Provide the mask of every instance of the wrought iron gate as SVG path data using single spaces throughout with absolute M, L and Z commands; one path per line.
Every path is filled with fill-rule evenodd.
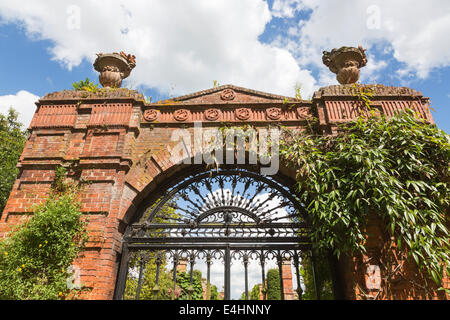
M 193 298 L 194 269 L 198 263 L 206 264 L 206 300 L 210 295 L 211 282 L 210 275 L 212 263 L 223 264 L 224 280 L 224 299 L 231 300 L 231 265 L 238 260 L 242 263 L 245 280 L 245 298 L 249 298 L 248 275 L 248 265 L 253 261 L 257 261 L 260 265 L 262 286 L 266 283 L 265 275 L 267 260 L 276 260 L 280 276 L 281 299 L 285 298 L 281 273 L 282 265 L 288 261 L 294 266 L 299 297 L 301 297 L 301 287 L 299 271 L 300 254 L 311 250 L 308 234 L 308 224 L 305 218 L 305 213 L 295 196 L 282 182 L 274 178 L 260 175 L 244 169 L 231 169 L 223 168 L 194 173 L 175 181 L 161 192 L 161 196 L 155 201 L 147 203 L 147 207 L 127 229 L 124 236 L 122 256 L 115 295 L 115 299 L 132 298 L 141 299 L 144 278 L 150 274 L 152 278 L 150 287 L 152 299 L 177 299 L 177 279 L 180 266 L 187 272 L 189 284 L 187 289 L 188 299 Z M 161 277 L 168 274 L 171 282 L 162 293 Z M 134 292 L 129 292 L 129 286 Z

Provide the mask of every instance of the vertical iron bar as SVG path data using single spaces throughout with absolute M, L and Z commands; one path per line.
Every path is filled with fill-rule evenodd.
M 195 253 L 196 252 L 192 251 L 190 257 L 190 285 L 188 289 L 189 299 L 190 300 L 192 300 L 192 295 L 194 291 L 193 284 L 193 270 L 195 262 Z
M 209 252 L 207 255 L 207 289 L 206 300 L 210 300 L 211 296 L 211 292 L 210 275 L 211 259 L 211 255 Z
M 312 270 L 313 274 L 314 284 L 316 295 L 316 299 L 319 300 L 320 300 L 321 297 L 320 292 L 319 285 L 317 277 L 317 274 L 315 256 L 313 250 L 311 250 L 311 256 Z
M 265 281 L 265 259 L 263 250 L 261 250 L 260 260 L 262 275 L 262 290 L 263 300 L 266 300 L 266 296 L 265 292 L 266 288 Z
M 230 252 L 230 248 L 228 243 L 225 249 L 225 255 L 224 257 L 225 261 L 224 266 L 225 270 L 224 297 L 225 300 L 230 300 L 230 274 L 231 257 Z
M 296 273 L 297 281 L 297 289 L 298 299 L 301 300 L 302 300 L 302 295 L 303 291 L 301 287 L 300 275 L 299 268 L 299 256 L 296 250 L 294 252 L 294 264 Z
M 138 285 L 136 293 L 136 295 L 135 299 L 138 300 L 140 299 L 140 295 L 141 291 L 143 276 L 144 264 L 145 264 L 143 255 L 142 257 L 141 255 L 140 264 L 139 274 L 138 281 Z
M 246 254 L 244 254 L 243 259 L 245 271 L 245 296 L 246 300 L 249 300 L 248 289 L 248 255 Z
M 157 269 L 156 270 L 155 285 L 153 289 L 153 293 L 155 301 L 156 300 L 158 300 L 159 292 L 160 292 L 159 283 L 160 269 L 162 262 L 162 256 L 160 250 L 157 255 L 156 262 Z
M 173 288 L 173 299 L 175 299 L 176 295 L 176 288 L 177 274 L 178 258 L 178 254 L 175 250 L 173 261 L 173 275 L 172 277 L 174 285 Z
M 123 300 L 124 290 L 125 292 L 125 286 L 127 278 L 128 270 L 129 257 L 130 253 L 128 247 L 129 246 L 125 243 L 123 246 L 122 250 L 122 254 L 121 261 L 119 269 L 118 280 L 117 286 L 115 294 L 115 299 L 118 300 Z
M 279 271 L 280 289 L 281 296 L 281 300 L 284 300 L 284 287 L 283 280 L 282 263 L 282 258 L 280 252 L 278 252 L 277 259 Z

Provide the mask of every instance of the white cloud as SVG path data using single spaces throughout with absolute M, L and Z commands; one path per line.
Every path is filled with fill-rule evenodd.
M 51 39 L 54 44 L 49 50 L 55 59 L 70 69 L 80 64 L 83 58 L 93 62 L 96 53 L 101 52 L 123 51 L 135 54 L 137 58 L 137 66 L 128 81 L 132 86 L 145 85 L 167 94 L 173 85 L 173 94 L 183 94 L 212 87 L 213 79 L 222 84 L 232 83 L 236 85 L 284 95 L 293 95 L 295 83 L 302 83 L 306 95 L 310 95 L 314 89 L 315 81 L 308 70 L 302 70 L 292 55 L 286 50 L 259 42 L 258 38 L 264 31 L 272 16 L 265 1 L 257 0 L 224 0 L 216 1 L 202 0 L 154 1 L 118 0 L 107 4 L 103 1 L 85 0 L 77 2 L 78 10 L 73 10 L 73 1 L 59 0 L 29 1 L 2 0 L 0 7 L 0 16 L 4 22 L 23 24 L 27 33 L 38 39 Z M 79 13 L 79 19 L 72 15 Z M 79 20 L 79 27 L 73 23 Z
M 387 62 L 382 60 L 377 60 L 374 55 L 368 54 L 367 55 L 368 61 L 366 66 L 361 72 L 360 80 L 363 82 L 365 81 L 375 83 L 380 74 L 380 72 L 383 68 L 387 67 Z
M 290 18 L 294 17 L 295 13 L 300 10 L 300 0 L 275 0 L 273 3 L 271 12 L 275 17 L 284 18 Z
M 22 90 L 13 95 L 8 95 L 0 96 L 0 113 L 7 114 L 10 107 L 13 107 L 19 114 L 18 121 L 24 124 L 24 129 L 28 128 L 29 124 L 30 124 L 36 109 L 35 101 L 36 103 L 40 97 L 26 91 Z
M 304 10 L 309 10 L 313 9 L 318 6 L 317 0 L 274 0 L 272 5 L 271 12 L 275 17 L 284 18 L 293 18 L 297 12 Z
M 232 83 L 236 85 L 284 95 L 293 95 L 295 83 L 301 83 L 304 97 L 308 99 L 319 86 L 337 83 L 334 76 L 322 63 L 322 52 L 342 45 L 355 46 L 360 44 L 369 49 L 368 54 L 376 47 L 381 54 L 394 58 L 402 64 L 392 74 L 402 78 L 417 76 L 425 79 L 433 69 L 450 65 L 450 38 L 446 35 L 450 29 L 450 2 L 446 0 L 434 0 L 427 2 L 400 0 L 388 2 L 377 0 L 318 1 L 312 0 L 275 0 L 270 11 L 267 2 L 260 0 L 219 0 L 215 1 L 199 0 L 148 1 L 128 0 L 118 0 L 107 4 L 98 0 L 79 0 L 75 6 L 68 0 L 23 1 L 2 0 L 0 7 L 0 20 L 5 23 L 20 23 L 32 38 L 51 40 L 53 44 L 49 49 L 54 59 L 70 69 L 78 65 L 85 59 L 93 63 L 97 52 L 125 51 L 136 55 L 138 65 L 125 85 L 136 87 L 142 85 L 157 89 L 163 94 L 180 95 L 211 87 L 214 79 L 223 84 Z M 292 27 L 270 44 L 261 43 L 258 38 L 264 31 L 273 16 L 288 18 L 309 9 L 308 20 L 301 20 L 297 27 Z M 393 60 L 379 57 L 372 53 L 367 67 L 361 71 L 361 80 L 374 81 L 379 73 Z M 310 74 L 311 65 L 318 67 L 317 80 Z M 74 17 L 79 12 L 79 19 Z
M 356 46 L 360 44 L 370 49 L 377 45 L 382 44 L 385 48 L 384 53 L 390 53 L 398 61 L 404 64 L 398 75 L 405 76 L 412 73 L 421 78 L 426 78 L 433 69 L 450 65 L 450 38 L 448 34 L 450 27 L 450 2 L 446 0 L 419 1 L 401 0 L 387 2 L 379 0 L 350 0 L 346 1 L 329 1 L 317 2 L 308 20 L 299 22 L 301 28 L 297 37 L 292 37 L 288 40 L 284 40 L 286 48 L 295 54 L 300 64 L 304 66 L 310 64 L 321 66 L 322 62 L 321 57 L 323 51 L 342 46 Z M 385 63 L 377 60 L 372 66 L 372 70 L 363 69 L 362 73 L 383 69 Z

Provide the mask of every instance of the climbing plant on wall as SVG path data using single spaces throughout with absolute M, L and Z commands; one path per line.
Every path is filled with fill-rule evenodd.
M 10 235 L 0 243 L 0 299 L 15 300 L 28 300 L 32 299 L 45 300 L 66 299 L 75 298 L 80 291 L 71 287 L 70 278 L 71 274 L 70 267 L 82 248 L 86 240 L 85 223 L 81 219 L 80 204 L 78 200 L 78 187 L 66 182 L 66 170 L 61 167 L 56 169 L 56 177 L 49 196 L 45 202 L 37 207 L 28 221 L 12 231 Z
M 422 120 L 412 111 L 408 110 L 389 119 L 384 116 L 363 116 L 341 127 L 336 135 L 320 136 L 312 131 L 298 132 L 285 131 L 284 137 L 280 143 L 280 155 L 285 161 L 297 170 L 297 188 L 301 200 L 307 207 L 312 225 L 312 238 L 315 248 L 319 250 L 331 250 L 338 256 L 345 253 L 364 253 L 367 236 L 366 229 L 369 216 L 374 215 L 384 223 L 386 233 L 393 237 L 398 250 L 407 250 L 409 258 L 416 262 L 418 267 L 439 284 L 443 276 L 443 269 L 450 259 L 449 219 L 448 212 L 450 204 L 450 142 L 449 135 Z

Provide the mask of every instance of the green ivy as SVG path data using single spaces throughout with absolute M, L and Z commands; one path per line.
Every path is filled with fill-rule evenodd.
M 78 188 L 64 182 L 65 174 L 64 168 L 58 168 L 57 179 L 61 180 L 54 183 L 58 188 L 53 188 L 49 197 L 43 204 L 38 206 L 28 221 L 14 230 L 11 235 L 0 243 L 0 299 L 15 300 L 48 300 L 74 298 L 79 291 L 71 290 L 69 281 L 70 275 L 69 268 L 82 248 L 86 239 L 85 228 L 85 223 L 81 221 L 80 204 L 77 199 Z
M 378 216 L 384 224 L 386 233 L 395 239 L 399 251 L 406 249 L 410 258 L 439 285 L 443 276 L 443 269 L 446 264 L 449 272 L 449 218 L 447 214 L 450 204 L 449 164 L 450 160 L 450 138 L 446 133 L 420 119 L 413 111 L 408 110 L 389 118 L 372 116 L 359 118 L 346 125 L 341 126 L 338 134 L 326 136 L 316 135 L 312 132 L 295 133 L 287 131 L 280 144 L 281 157 L 297 170 L 297 187 L 301 201 L 306 207 L 312 224 L 311 235 L 314 246 L 319 250 L 332 250 L 335 255 L 361 253 L 366 251 L 365 243 L 367 238 L 366 229 L 368 219 L 370 215 Z

